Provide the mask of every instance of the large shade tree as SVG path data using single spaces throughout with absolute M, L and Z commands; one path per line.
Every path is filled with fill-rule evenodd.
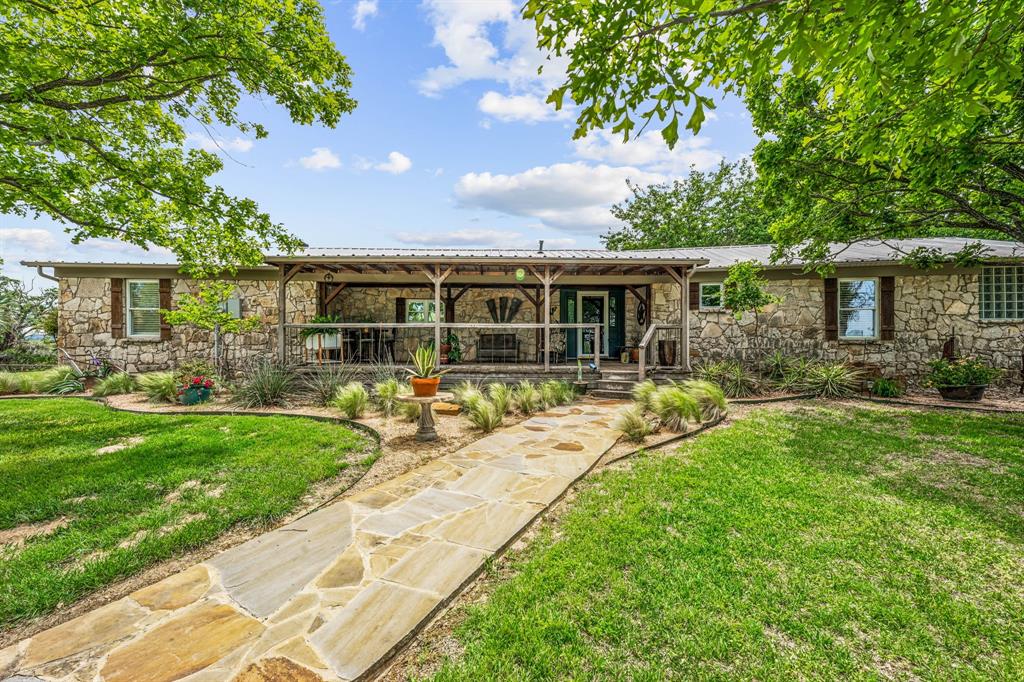
M 541 47 L 569 57 L 566 80 L 549 97 L 556 106 L 576 103 L 578 137 L 598 128 L 611 128 L 628 138 L 646 126 L 659 127 L 667 144 L 674 146 L 683 127 L 699 132 L 712 102 L 712 88 L 744 96 L 762 138 L 755 155 L 759 177 L 771 199 L 786 210 L 773 229 L 781 247 L 799 247 L 805 257 L 824 258 L 828 242 L 924 234 L 937 230 L 1024 240 L 1024 27 L 1019 0 L 947 0 L 943 2 L 851 0 L 838 4 L 816 0 L 608 0 L 600 3 L 528 0 L 524 15 L 535 20 Z
M 75 241 L 106 236 L 144 247 L 169 247 L 194 273 L 204 274 L 260 262 L 261 251 L 268 248 L 291 249 L 298 242 L 250 199 L 234 197 L 209 180 L 223 166 L 218 154 L 186 147 L 186 129 L 208 134 L 229 128 L 260 138 L 268 133 L 263 126 L 240 115 L 238 106 L 244 96 L 264 97 L 281 105 L 296 123 L 333 125 L 356 105 L 349 95 L 350 69 L 327 35 L 321 6 L 314 0 L 7 0 L 0 4 L 0 212 L 19 215 L 45 215 L 65 225 Z

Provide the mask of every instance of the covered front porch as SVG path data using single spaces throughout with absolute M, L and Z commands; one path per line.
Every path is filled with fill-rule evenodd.
M 453 374 L 477 373 L 508 376 L 575 372 L 579 364 L 592 371 L 611 361 L 633 365 L 640 376 L 654 368 L 690 371 L 688 320 L 691 272 L 705 261 L 675 258 L 655 252 L 484 250 L 343 250 L 310 250 L 301 255 L 266 258 L 279 271 L 278 360 L 293 364 L 406 362 L 416 346 L 431 345 L 441 349 L 439 363 L 452 365 Z M 302 280 L 315 283 L 317 320 L 297 320 L 288 308 L 288 283 Z

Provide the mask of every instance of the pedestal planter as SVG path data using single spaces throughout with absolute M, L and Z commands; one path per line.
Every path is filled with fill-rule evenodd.
M 963 386 L 938 386 L 936 387 L 943 399 L 951 401 L 978 401 L 983 398 L 987 385 L 967 385 Z
M 212 390 L 201 386 L 196 387 L 190 386 L 183 391 L 180 396 L 180 402 L 186 406 L 199 404 L 208 401 L 212 394 Z
M 441 378 L 439 377 L 426 378 L 412 377 L 411 382 L 414 396 L 419 397 L 431 397 L 436 395 L 437 393 Z

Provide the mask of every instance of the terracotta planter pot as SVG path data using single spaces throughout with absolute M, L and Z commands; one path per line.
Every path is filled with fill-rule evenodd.
M 413 377 L 411 383 L 413 390 L 413 394 L 417 397 L 430 397 L 436 395 L 441 379 L 440 377 L 435 377 L 428 379 Z
M 942 386 L 936 387 L 943 399 L 951 401 L 978 401 L 983 398 L 987 385 L 969 385 L 965 386 Z
M 640 354 L 639 348 L 631 348 L 629 352 L 630 362 L 635 363 L 639 363 L 639 352 Z

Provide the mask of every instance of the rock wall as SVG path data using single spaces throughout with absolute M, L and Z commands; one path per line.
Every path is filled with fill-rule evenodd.
M 941 357 L 943 344 L 954 336 L 958 355 L 979 357 L 1007 371 L 1005 379 L 1017 378 L 1021 366 L 1024 343 L 1024 321 L 1012 322 L 981 321 L 978 271 L 965 271 L 957 274 L 895 276 L 895 338 L 890 341 L 825 341 L 824 288 L 822 279 L 808 278 L 769 281 L 769 290 L 783 299 L 782 303 L 768 308 L 759 316 L 757 337 L 753 316 L 747 315 L 739 322 L 727 311 L 690 311 L 691 359 L 695 363 L 708 359 L 734 358 L 751 362 L 768 350 L 779 350 L 796 357 L 861 363 L 873 367 L 885 375 L 903 378 L 911 381 L 927 372 L 928 361 Z M 679 320 L 679 291 L 676 285 L 655 285 L 653 296 L 654 320 L 672 323 Z
M 111 331 L 111 295 L 110 278 L 62 278 L 59 284 L 58 347 L 68 352 L 77 363 L 88 362 L 91 353 L 107 357 L 132 373 L 170 369 L 184 361 L 211 358 L 213 345 L 212 332 L 185 326 L 172 327 L 172 339 L 166 341 L 113 338 Z M 273 357 L 277 347 L 276 327 L 278 311 L 276 281 L 238 280 L 236 284 L 244 316 L 259 316 L 263 323 L 257 330 L 239 335 L 224 335 L 224 350 L 229 366 L 237 367 L 252 359 L 267 356 Z M 289 323 L 304 323 L 316 313 L 316 290 L 313 282 L 292 281 L 287 288 Z M 173 279 L 171 299 L 175 300 L 184 293 L 198 293 L 198 285 L 193 279 Z

